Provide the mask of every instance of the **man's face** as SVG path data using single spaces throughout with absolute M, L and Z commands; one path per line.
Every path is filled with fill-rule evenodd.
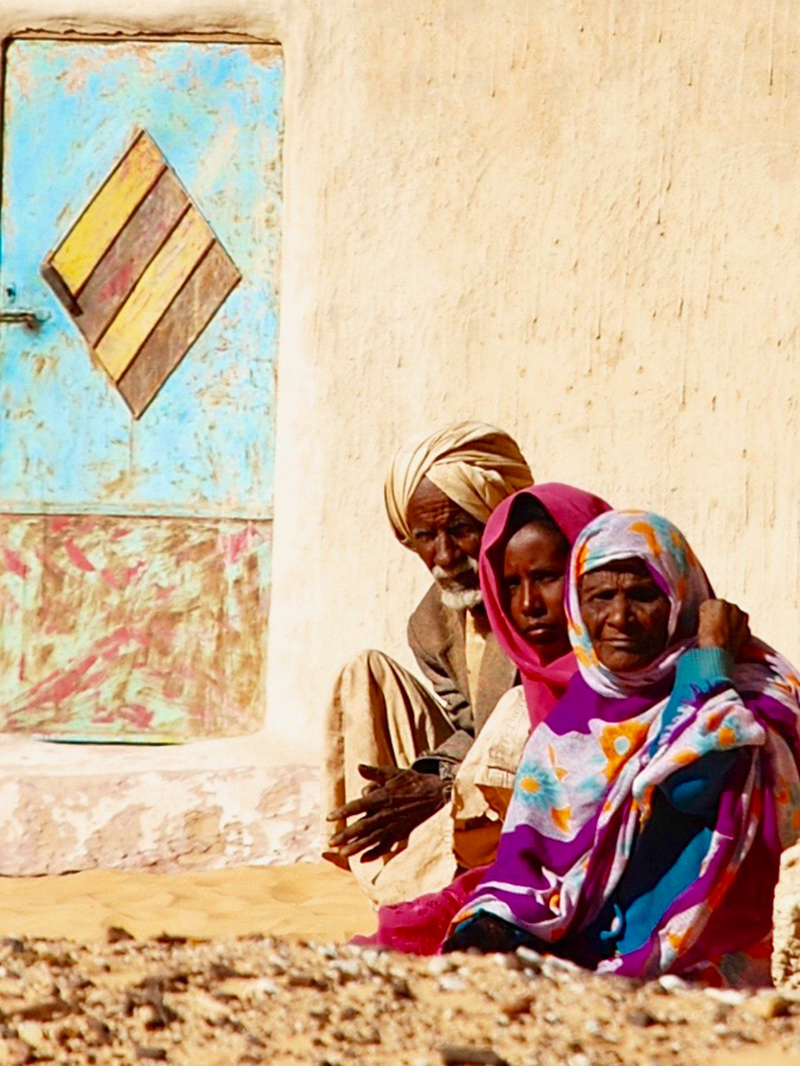
M 481 600 L 478 578 L 478 559 L 484 526 L 456 504 L 427 479 L 423 478 L 408 504 L 406 515 L 412 535 L 412 546 L 431 572 L 441 589 L 443 602 L 454 609 L 463 609 L 476 606 Z

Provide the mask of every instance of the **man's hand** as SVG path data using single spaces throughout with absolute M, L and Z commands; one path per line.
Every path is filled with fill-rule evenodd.
M 701 604 L 699 610 L 698 644 L 700 648 L 719 647 L 727 651 L 735 658 L 742 645 L 748 641 L 751 637 L 748 621 L 748 615 L 733 604 L 724 600 L 710 599 Z
M 332 836 L 329 844 L 346 858 L 368 848 L 361 861 L 370 861 L 387 853 L 395 845 L 408 839 L 411 831 L 443 806 L 445 802 L 446 783 L 436 775 L 418 772 L 412 769 L 400 770 L 396 767 L 376 767 L 360 764 L 358 770 L 368 782 L 361 797 L 330 811 L 327 821 L 337 821 L 359 815 L 363 816 Z

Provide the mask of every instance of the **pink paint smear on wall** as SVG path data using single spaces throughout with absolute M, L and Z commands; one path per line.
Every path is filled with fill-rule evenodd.
M 29 568 L 23 561 L 19 554 L 4 546 L 2 550 L 4 564 L 7 571 L 20 577 L 25 578 L 29 572 Z

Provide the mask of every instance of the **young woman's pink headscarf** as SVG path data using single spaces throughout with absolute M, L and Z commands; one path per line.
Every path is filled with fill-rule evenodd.
M 542 721 L 562 694 L 577 668 L 575 654 L 571 651 L 547 666 L 542 665 L 537 651 L 515 627 L 508 611 L 503 572 L 505 548 L 512 535 L 520 526 L 512 529 L 510 520 L 515 501 L 527 496 L 537 500 L 547 511 L 572 546 L 581 530 L 594 518 L 612 508 L 604 500 L 580 489 L 560 483 L 546 483 L 522 489 L 503 500 L 491 514 L 484 531 L 479 562 L 479 576 L 488 618 L 499 645 L 520 671 L 532 728 Z

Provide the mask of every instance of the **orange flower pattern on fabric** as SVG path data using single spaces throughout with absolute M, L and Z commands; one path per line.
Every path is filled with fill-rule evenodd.
M 718 741 L 720 746 L 723 750 L 732 747 L 736 740 L 736 735 L 734 731 L 731 727 L 726 725 L 721 728 L 718 733 Z
M 645 538 L 649 552 L 657 559 L 661 554 L 662 548 L 657 536 L 656 531 L 649 523 L 642 521 L 637 521 L 630 524 L 630 532 L 643 536 Z
M 639 750 L 647 735 L 650 725 L 649 721 L 640 721 L 636 719 L 632 719 L 623 722 L 606 725 L 600 733 L 599 742 L 606 759 L 604 772 L 609 782 L 617 776 L 622 765 Z
M 796 697 L 800 689 L 800 680 L 794 674 L 790 673 L 786 675 L 784 680 L 776 679 L 776 687 L 785 694 L 791 697 Z
M 708 716 L 704 723 L 704 731 L 708 733 L 715 733 L 719 728 L 723 722 L 727 714 L 727 706 Z
M 568 834 L 570 829 L 571 810 L 570 806 L 562 809 L 553 809 L 551 812 L 553 822 L 562 833 Z
M 676 955 L 681 954 L 689 938 L 689 930 L 682 932 L 668 934 L 667 938 L 670 945 Z
M 675 764 L 682 767 L 690 765 L 693 762 L 698 758 L 698 753 L 695 751 L 686 749 L 688 750 L 680 750 L 672 757 Z
M 559 765 L 555 748 L 552 744 L 547 747 L 549 760 L 556 778 L 560 781 L 567 777 L 569 772 L 567 768 Z
M 574 649 L 576 657 L 579 663 L 589 667 L 595 664 L 597 660 L 593 650 L 588 650 L 579 646 Z

